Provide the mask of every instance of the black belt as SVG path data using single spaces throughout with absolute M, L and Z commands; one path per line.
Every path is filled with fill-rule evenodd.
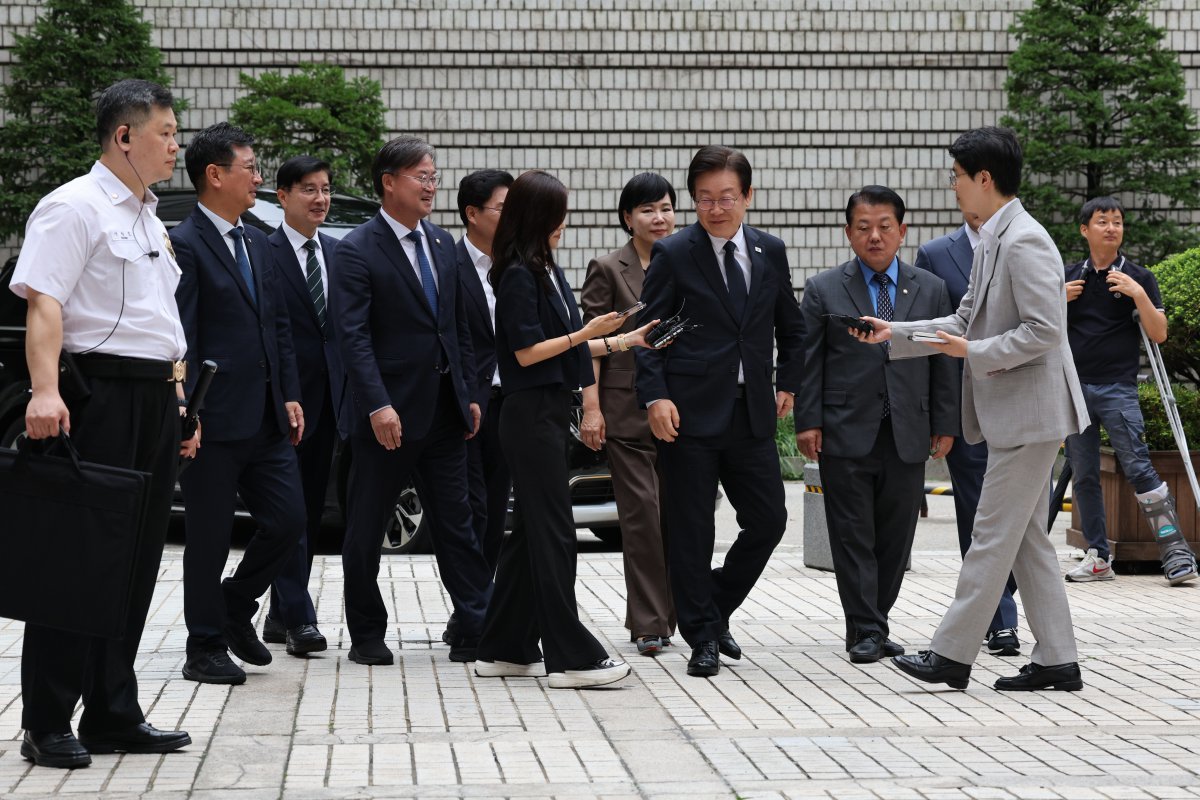
M 74 356 L 80 373 L 86 376 L 93 377 L 159 381 L 179 383 L 186 379 L 186 361 L 176 361 L 154 360 L 98 354 L 79 354 Z

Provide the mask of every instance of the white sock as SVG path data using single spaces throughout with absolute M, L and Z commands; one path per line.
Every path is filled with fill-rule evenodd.
M 1137 501 L 1142 504 L 1149 504 L 1163 500 L 1170 496 L 1168 485 L 1164 482 L 1159 487 L 1148 492 L 1135 494 Z

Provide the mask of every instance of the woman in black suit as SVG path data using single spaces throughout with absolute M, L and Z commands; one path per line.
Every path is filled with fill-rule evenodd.
M 496 357 L 505 396 L 498 435 L 512 474 L 515 495 L 514 528 L 502 549 L 492 598 L 477 651 L 476 674 L 482 677 L 534 677 L 549 674 L 551 688 L 583 688 L 614 683 L 630 672 L 628 664 L 610 659 L 604 648 L 579 620 L 574 588 L 576 573 L 576 537 L 568 489 L 566 454 L 572 391 L 594 382 L 591 357 L 644 345 L 644 334 L 655 322 L 627 334 L 609 337 L 624 321 L 615 311 L 599 316 L 583 326 L 570 288 L 552 255 L 565 227 L 568 193 L 562 183 L 548 173 L 534 170 L 521 175 L 510 188 L 493 241 L 494 264 L 488 278 L 496 289 Z

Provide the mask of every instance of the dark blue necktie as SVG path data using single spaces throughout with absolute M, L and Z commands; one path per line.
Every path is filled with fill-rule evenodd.
M 438 292 L 431 267 L 422 245 L 422 234 L 420 230 L 413 230 L 405 236 L 415 243 L 422 288 L 435 320 L 438 318 Z
M 231 229 L 228 234 L 234 241 L 235 260 L 240 274 L 245 283 L 252 301 L 256 305 L 257 299 L 253 275 L 247 253 L 244 244 L 244 230 L 240 225 Z
M 734 255 L 736 248 L 735 242 L 727 241 L 724 247 L 724 266 L 726 274 L 727 286 L 735 317 L 740 322 L 744 313 L 747 296 L 747 288 L 743 272 Z
M 891 322 L 893 318 L 893 306 L 890 295 L 889 288 L 891 281 L 890 277 L 885 273 L 876 273 L 872 279 L 878 286 L 876 305 L 876 315 L 880 320 Z M 885 392 L 882 416 L 887 418 L 890 414 L 890 400 L 887 395 L 885 386 Z M 890 354 L 890 342 L 885 342 L 885 348 Z

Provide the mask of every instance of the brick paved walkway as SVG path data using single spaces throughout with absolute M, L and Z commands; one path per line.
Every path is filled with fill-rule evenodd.
M 928 690 L 886 664 L 851 666 L 841 648 L 842 626 L 833 575 L 804 568 L 797 547 L 783 547 L 733 625 L 747 656 L 710 681 L 686 677 L 686 647 L 652 660 L 631 655 L 623 619 L 623 586 L 619 554 L 591 553 L 580 558 L 581 609 L 597 632 L 632 662 L 635 674 L 617 689 L 582 692 L 549 690 L 542 679 L 477 679 L 465 665 L 451 663 L 438 639 L 448 609 L 431 557 L 387 558 L 381 580 L 394 613 L 389 645 L 401 644 L 397 665 L 370 669 L 349 662 L 341 619 L 342 579 L 337 557 L 317 558 L 313 579 L 322 631 L 330 638 L 331 651 L 302 661 L 273 646 L 277 660 L 266 668 L 250 667 L 248 684 L 232 688 L 196 685 L 179 676 L 184 656 L 180 547 L 168 549 L 139 667 L 143 700 L 153 724 L 190 730 L 194 746 L 167 756 L 96 756 L 92 768 L 71 772 L 33 768 L 18 755 L 20 623 L 0 626 L 0 794 L 25 797 L 68 795 L 112 798 L 257 800 L 261 798 L 679 798 L 978 798 L 1200 798 L 1200 674 L 1194 657 L 1200 620 L 1200 586 L 1170 589 L 1157 575 L 1122 576 L 1112 583 L 1069 586 L 1087 687 L 1080 693 L 1001 694 L 989 687 L 996 676 L 1013 673 L 1023 660 L 980 655 L 969 691 Z M 960 561 L 956 552 L 918 551 L 893 616 L 893 637 L 914 649 L 925 646 L 952 593 Z M 1062 551 L 1063 569 L 1075 563 Z

